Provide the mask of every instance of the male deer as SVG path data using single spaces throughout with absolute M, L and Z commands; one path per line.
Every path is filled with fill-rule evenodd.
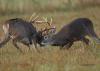
M 25 45 L 29 47 L 30 47 L 31 44 L 34 43 L 36 50 L 37 48 L 37 42 L 39 45 L 43 45 L 41 43 L 43 37 L 43 33 L 48 30 L 45 29 L 41 31 L 37 31 L 36 27 L 31 24 L 34 23 L 32 24 L 37 23 L 45 23 L 45 21 L 36 21 L 37 17 L 35 17 L 34 20 L 26 21 L 20 18 L 11 19 L 6 21 L 4 25 L 3 23 L 3 29 L 5 34 L 3 39 L 1 39 L 0 43 L 0 47 L 1 47 L 7 43 L 10 39 L 12 40 L 13 44 L 16 48 L 22 52 L 17 43 L 20 42 Z M 49 25 L 50 23 L 46 21 Z
M 70 48 L 73 44 L 75 41 L 82 41 L 88 45 L 89 43 L 89 39 L 85 37 L 88 36 L 89 36 L 93 38 L 93 40 L 99 41 L 100 43 L 100 40 L 94 31 L 93 24 L 91 20 L 87 18 L 79 18 L 77 19 L 76 19 L 70 23 L 71 24 L 66 25 L 62 28 L 61 29 L 59 32 L 52 36 L 47 35 L 46 37 L 48 38 L 44 38 L 44 40 L 42 42 L 43 45 L 46 45 L 59 46 L 62 48 L 63 47 Z

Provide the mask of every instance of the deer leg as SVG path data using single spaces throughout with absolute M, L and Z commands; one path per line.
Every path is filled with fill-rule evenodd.
M 32 40 L 28 38 L 25 38 L 19 42 L 23 43 L 22 44 L 26 45 L 29 49 L 30 51 L 30 45 L 32 44 Z
M 37 47 L 37 43 L 35 38 L 33 41 L 33 43 L 37 52 L 40 52 L 38 48 Z
M 27 47 L 31 47 L 30 46 L 29 44 L 25 42 L 20 42 L 23 44 L 27 46 Z
M 68 49 L 73 45 L 73 42 L 69 42 L 68 44 L 64 46 L 67 50 Z
M 68 43 L 61 48 L 62 49 L 69 49 L 73 44 L 73 42 L 70 42 Z
M 21 53 L 22 51 L 17 44 L 17 42 L 14 38 L 13 41 L 12 41 L 14 46 L 19 50 L 20 50 Z
M 88 39 L 84 37 L 83 36 L 82 41 L 87 45 L 89 45 L 89 39 Z
M 30 51 L 30 44 L 24 41 L 22 41 L 20 42 L 29 48 Z
M 7 34 L 6 33 L 5 37 L 0 40 L 0 48 L 7 43 L 10 39 L 9 35 Z

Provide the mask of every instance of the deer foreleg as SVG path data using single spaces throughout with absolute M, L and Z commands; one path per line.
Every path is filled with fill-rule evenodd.
M 17 41 L 15 40 L 13 40 L 13 45 L 19 50 L 20 50 L 21 53 L 22 51 L 17 44 Z

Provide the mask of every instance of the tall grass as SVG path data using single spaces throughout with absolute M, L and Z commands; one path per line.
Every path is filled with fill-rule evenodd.
M 14 47 L 13 47 L 11 43 L 7 43 L 3 48 L 0 48 L 0 71 L 100 71 L 100 46 L 98 45 L 97 44 L 95 48 L 90 47 L 92 46 L 86 47 L 82 45 L 84 44 L 80 42 L 76 42 L 69 50 L 59 50 L 59 47 L 45 46 L 47 47 L 38 47 L 41 53 L 36 53 L 32 47 L 28 52 L 28 48 L 24 46 L 20 45 L 19 45 L 22 50 L 23 50 L 24 54 L 22 54 Z M 27 20 L 29 19 L 30 15 L 24 14 L 23 16 L 23 12 L 24 13 L 31 13 L 35 11 L 40 12 L 45 12 L 43 13 L 38 13 L 41 15 L 39 16 L 53 17 L 53 23 L 56 27 L 58 32 L 60 30 L 63 25 L 70 23 L 73 19 L 81 17 L 85 17 L 91 19 L 93 23 L 96 32 L 100 37 L 100 16 L 99 18 L 100 11 L 100 7 L 93 7 L 96 4 L 96 5 L 100 3 L 95 0 L 0 0 L 0 13 L 3 14 L 10 13 L 8 14 L 17 13 L 13 15 L 6 15 L 0 16 L 0 27 L 1 27 L 5 20 L 16 17 L 27 18 Z M 90 8 L 87 6 L 88 7 L 87 9 L 83 9 L 86 4 L 91 4 L 92 7 Z M 74 9 L 80 8 L 77 6 L 81 6 L 82 9 L 77 11 L 71 11 Z M 0 28 L 0 38 L 1 38 L 3 34 L 3 30 Z M 42 29 L 40 28 L 44 28 L 44 26 L 39 25 L 37 28 Z M 66 12 L 67 10 L 72 10 L 67 12 Z M 96 3 L 94 3 L 94 1 L 98 2 Z M 87 3 L 84 1 L 88 1 Z M 18 13 L 22 13 L 21 15 Z M 90 1 L 92 2 L 89 2 Z M 59 12 L 60 11 L 62 12 Z M 49 12 L 51 13 L 48 13 Z
M 53 12 L 60 10 L 60 11 L 64 11 L 69 10 L 73 8 L 78 8 L 79 6 L 94 5 L 99 5 L 100 3 L 100 1 L 98 0 L 0 0 L 0 12 L 1 14 L 12 13 L 10 14 L 15 13 L 33 13 L 31 12 L 36 11 L 40 12 L 41 11 L 45 12 L 48 11 L 46 12 L 55 11 Z

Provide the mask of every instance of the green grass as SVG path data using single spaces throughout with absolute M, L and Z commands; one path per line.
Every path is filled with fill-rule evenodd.
M 94 44 L 97 46 L 94 48 L 93 49 L 91 44 L 91 46 L 86 46 L 81 42 L 75 42 L 75 44 L 68 50 L 60 50 L 59 47 L 55 47 L 49 46 L 47 48 L 47 46 L 43 48 L 39 47 L 39 49 L 41 53 L 37 53 L 34 48 L 33 46 L 30 51 L 26 46 L 22 45 L 20 45 L 21 49 L 23 50 L 24 54 L 21 54 L 10 42 L 2 48 L 0 50 L 0 71 L 100 71 L 100 45 L 98 44 Z M 53 24 L 57 26 L 57 31 L 59 31 L 63 25 L 70 23 L 73 20 L 80 17 L 86 17 L 92 20 L 94 24 L 95 31 L 100 37 L 100 16 L 99 18 L 100 11 L 100 7 L 90 7 L 90 8 L 78 10 L 76 11 L 53 12 L 54 13 L 50 12 L 43 13 L 39 12 L 40 17 L 41 16 L 50 17 L 48 18 L 53 17 Z M 14 15 L 8 15 L 2 16 L 1 14 L 0 21 L 0 27 L 3 27 L 2 26 L 2 25 L 6 20 L 11 18 L 20 17 L 25 19 L 28 20 L 30 16 L 30 14 L 18 14 Z M 1 37 L 3 36 L 3 32 L 2 28 L 0 28 L 0 38 Z M 40 26 L 37 27 L 39 28 L 43 28 L 44 26 L 42 25 Z

